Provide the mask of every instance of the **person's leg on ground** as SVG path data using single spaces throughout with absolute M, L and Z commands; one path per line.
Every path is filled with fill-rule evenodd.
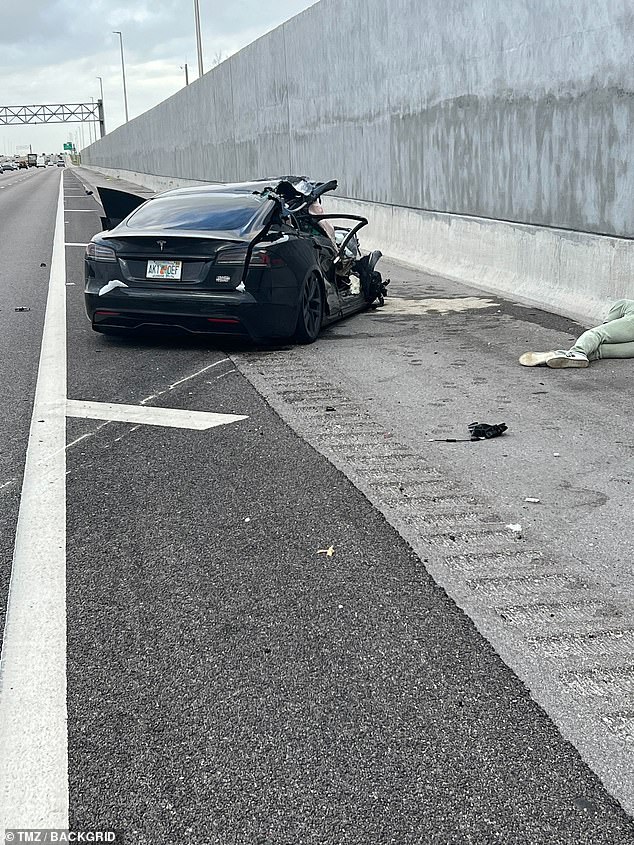
M 590 329 L 583 333 L 569 350 L 564 349 L 547 352 L 529 352 L 522 355 L 518 361 L 524 366 L 539 366 L 545 364 L 553 368 L 574 367 L 587 367 L 590 361 L 602 358 L 625 358 L 634 357 L 629 348 L 630 343 L 634 344 L 634 300 L 623 299 L 613 303 L 603 324 Z
M 634 300 L 625 299 L 621 299 L 614 302 L 610 308 L 606 317 L 603 323 L 607 323 L 629 315 L 634 314 Z
M 605 359 L 621 359 L 634 358 L 634 342 L 625 342 L 627 343 L 601 344 L 598 349 L 595 358 L 592 360 Z
M 614 320 L 588 330 L 582 334 L 571 348 L 570 352 L 579 352 L 590 358 L 602 344 L 626 344 L 634 342 L 634 313 Z
M 547 366 L 554 368 L 577 367 L 587 367 L 589 361 L 605 357 L 618 357 L 623 358 L 630 357 L 630 343 L 634 349 L 634 300 L 617 300 L 609 310 L 606 322 L 583 333 L 569 350 L 558 350 L 557 354 L 548 359 Z M 618 346 L 627 347 L 619 349 L 613 349 Z

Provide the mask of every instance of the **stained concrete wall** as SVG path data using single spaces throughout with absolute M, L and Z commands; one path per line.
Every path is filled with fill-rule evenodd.
M 252 44 L 174 96 L 88 148 L 82 159 L 89 164 L 188 180 L 228 181 L 293 172 L 340 180 L 340 196 L 413 208 L 634 237 L 634 7 L 631 0 L 323 0 Z

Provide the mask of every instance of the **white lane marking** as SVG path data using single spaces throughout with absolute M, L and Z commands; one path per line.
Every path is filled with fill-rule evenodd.
M 0 490 L 2 490 L 10 486 L 15 483 L 16 483 L 17 479 L 18 478 L 13 478 L 8 481 L 0 485 Z
M 69 242 L 65 242 L 64 246 L 71 247 L 69 246 L 78 247 L 86 247 L 88 243 Z
M 204 367 L 198 371 L 171 384 L 166 388 L 141 400 L 140 405 L 144 405 L 148 402 L 159 397 L 172 390 L 184 383 L 223 363 L 231 363 L 230 359 L 224 358 Z
M 67 400 L 66 409 L 67 416 L 80 418 L 95 419 L 198 430 L 203 430 L 247 419 L 244 415 L 225 414 L 144 406 L 74 400 Z
M 66 544 L 65 483 L 66 315 L 63 185 L 61 178 L 38 375 L 22 487 L 0 669 L 0 834 L 8 827 L 68 828 L 68 767 L 66 689 L 66 611 L 65 548 Z
M 235 368 L 234 368 L 218 376 L 216 376 L 216 380 L 223 378 L 233 373 L 238 372 Z
M 65 447 L 65 451 L 66 451 L 83 440 L 88 438 L 94 435 L 96 431 L 92 431 L 94 432 L 89 432 L 82 435 L 69 443 Z M 97 431 L 104 427 L 105 426 L 111 423 L 107 422 L 98 427 Z
M 98 211 L 95 209 L 75 209 L 67 208 L 66 207 L 65 212 L 72 212 L 91 213 L 95 213 Z
M 168 387 L 148 397 L 141 401 L 140 406 L 145 407 L 144 403 L 156 398 L 166 393 L 181 384 L 222 363 L 231 363 L 230 359 L 226 358 L 217 361 L 205 367 L 201 370 L 189 376 L 182 378 Z M 100 425 L 95 429 L 80 436 L 66 445 L 64 450 L 66 451 L 81 442 L 98 434 L 101 430 L 110 425 L 118 420 L 108 420 Z M 130 429 L 128 433 L 132 433 L 142 426 L 136 425 Z M 211 384 L 211 382 L 206 383 Z

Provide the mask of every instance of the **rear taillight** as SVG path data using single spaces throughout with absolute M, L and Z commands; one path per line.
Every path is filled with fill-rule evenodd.
M 213 317 L 215 318 L 207 318 L 207 322 L 214 324 L 218 324 L 237 325 L 240 321 L 236 318 L 229 317 L 223 318 Z
M 247 248 L 243 247 L 231 248 L 220 250 L 216 256 L 216 264 L 229 265 L 244 265 L 247 255 Z M 276 256 L 272 256 L 264 249 L 254 249 L 251 255 L 250 266 L 257 266 L 278 267 L 286 265 L 284 261 Z
M 86 257 L 96 261 L 116 262 L 116 255 L 113 249 L 91 241 L 87 244 L 86 251 Z

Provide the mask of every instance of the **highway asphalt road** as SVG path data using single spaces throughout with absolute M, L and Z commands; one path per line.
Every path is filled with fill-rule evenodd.
M 0 769 L 0 818 L 5 826 L 118 829 L 128 842 L 227 845 L 470 843 L 626 845 L 634 841 L 632 786 L 632 527 L 628 521 L 632 434 L 627 362 L 604 362 L 584 372 L 522 371 L 514 362 L 526 348 L 559 345 L 578 330 L 572 323 L 394 265 L 389 305 L 331 328 L 313 347 L 254 347 L 171 337 L 109 339 L 92 334 L 82 306 L 83 245 L 99 227 L 97 202 L 83 191 L 94 173 L 50 170 L 0 177 L 0 318 L 6 340 L 2 369 L 2 610 L 6 604 L 20 492 L 25 483 L 0 690 Z M 51 263 L 51 286 L 66 296 L 67 389 L 56 301 L 50 303 L 39 381 L 68 391 L 67 417 L 41 392 L 29 438 Z M 243 419 L 203 430 L 166 425 L 156 409 L 233 414 Z M 474 419 L 510 425 L 503 439 L 480 443 L 431 443 L 432 437 L 461 437 Z M 34 540 L 33 523 L 52 539 L 42 579 L 25 551 Z M 65 465 L 41 452 L 61 430 L 66 440 Z M 54 247 L 57 208 L 58 243 L 68 243 L 63 279 Z M 34 523 L 38 501 L 49 496 L 49 510 Z M 57 543 L 66 511 L 65 548 Z M 130 405 L 142 421 L 125 422 Z M 31 696 L 42 676 L 45 694 Z M 64 211 L 57 203 L 64 178 Z

